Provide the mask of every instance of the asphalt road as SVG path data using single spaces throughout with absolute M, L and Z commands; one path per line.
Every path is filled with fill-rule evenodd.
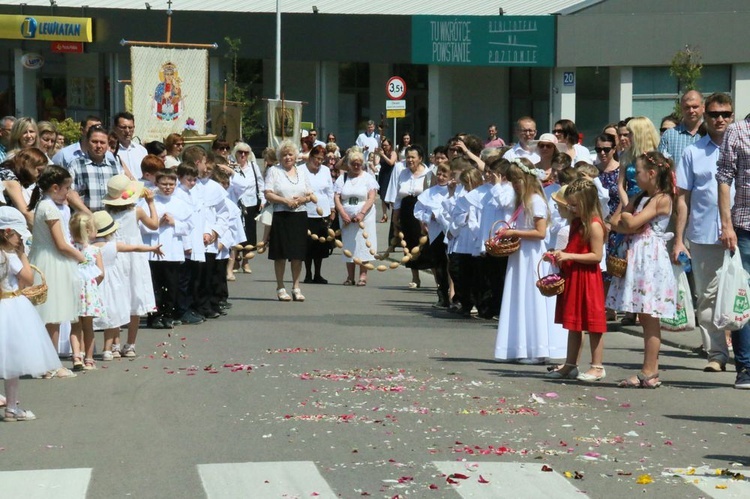
M 704 374 L 704 360 L 687 350 L 665 346 L 661 355 L 663 387 L 656 390 L 617 389 L 616 381 L 638 370 L 641 359 L 641 339 L 615 331 L 605 337 L 606 380 L 596 386 L 546 380 L 544 367 L 495 362 L 493 355 L 496 324 L 475 319 L 461 319 L 433 309 L 434 288 L 406 289 L 410 273 L 404 269 L 372 273 L 367 287 L 343 287 L 344 267 L 337 254 L 324 262 L 324 273 L 332 285 L 304 285 L 305 303 L 276 302 L 270 262 L 261 254 L 253 262 L 253 274 L 240 274 L 230 288 L 233 306 L 228 316 L 197 326 L 182 326 L 172 331 L 142 329 L 137 344 L 139 357 L 98 363 L 99 369 L 67 380 L 21 380 L 21 403 L 36 413 L 38 421 L 0 425 L 0 497 L 108 498 L 299 497 L 594 497 L 749 497 L 748 481 L 715 474 L 722 469 L 739 472 L 749 465 L 747 394 L 731 388 L 735 373 Z M 676 477 L 670 468 L 682 468 L 688 478 Z

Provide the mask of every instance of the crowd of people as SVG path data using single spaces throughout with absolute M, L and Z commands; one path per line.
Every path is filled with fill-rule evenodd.
M 681 119 L 664 120 L 660 131 L 644 116 L 605 125 L 594 141 L 594 155 L 581 145 L 575 122 L 562 118 L 550 132 L 539 134 L 535 120 L 527 116 L 516 120 L 516 143 L 507 146 L 491 124 L 487 139 L 459 133 L 427 155 L 406 132 L 398 145 L 379 135 L 372 121 L 350 149 L 339 148 L 332 133 L 324 144 L 313 130 L 298 144 L 288 140 L 265 150 L 259 162 L 247 142 L 215 140 L 209 152 L 175 134 L 144 146 L 133 141 L 134 115 L 125 112 L 116 115 L 110 132 L 95 115 L 82 120 L 80 141 L 62 148 L 53 125 L 10 116 L 0 120 L 0 199 L 6 206 L 0 207 L 0 349 L 23 354 L 0 357 L 0 375 L 5 381 L 5 421 L 25 421 L 36 417 L 16 404 L 20 375 L 64 378 L 95 369 L 95 331 L 104 331 L 100 361 L 135 356 L 139 327 L 168 328 L 220 318 L 231 307 L 228 284 L 238 272 L 251 273 L 250 260 L 266 250 L 273 263 L 279 302 L 305 301 L 300 283 L 327 284 L 322 262 L 341 247 L 345 286 L 365 286 L 377 260 L 390 260 L 391 269 L 402 263 L 412 271 L 408 288 L 422 288 L 420 270 L 432 270 L 437 292 L 435 307 L 464 317 L 498 321 L 495 358 L 536 365 L 564 357 L 565 363 L 548 366 L 548 378 L 598 382 L 605 378 L 603 335 L 618 311 L 624 313 L 623 323 L 640 323 L 644 336 L 644 359 L 640 371 L 618 383 L 623 387 L 655 388 L 661 385 L 658 360 L 662 320 L 674 319 L 682 305 L 677 298 L 677 266 L 691 258 L 698 320 L 708 358 L 707 372 L 725 371 L 732 345 L 737 368 L 736 388 L 750 388 L 750 358 L 747 328 L 731 332 L 731 344 L 712 320 L 716 299 L 715 277 L 725 248 L 739 253 L 750 269 L 750 196 L 748 192 L 750 120 L 735 123 L 731 98 L 725 94 L 702 95 L 692 90 L 681 98 Z M 33 307 L 22 290 L 36 288 L 42 273 L 47 284 L 47 300 Z M 60 365 L 61 329 L 68 338 L 72 369 Z M 591 365 L 579 370 L 584 331 L 590 337 Z M 625 263 L 623 273 L 607 272 L 606 255 Z M 377 223 L 390 224 L 387 244 L 378 245 Z M 35 317 L 27 323 L 7 311 L 18 305 Z M 563 290 L 560 294 L 540 293 L 547 285 Z M 286 264 L 292 272 L 287 291 Z M 400 248 L 401 260 L 389 256 Z

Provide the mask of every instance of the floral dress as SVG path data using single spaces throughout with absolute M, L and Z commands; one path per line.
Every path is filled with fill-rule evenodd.
M 607 308 L 625 312 L 641 313 L 660 318 L 674 318 L 676 311 L 676 282 L 666 244 L 674 235 L 665 231 L 671 215 L 660 215 L 648 222 L 640 233 L 627 235 L 627 268 L 624 278 L 612 277 L 611 284 L 606 301 Z M 643 196 L 634 214 L 640 213 L 651 198 Z
M 82 248 L 77 245 L 85 257 L 86 261 L 78 264 L 78 271 L 82 284 L 79 296 L 79 316 L 92 317 L 101 317 L 105 315 L 104 309 L 100 294 L 99 286 L 96 280 L 102 274 L 96 263 L 96 256 L 102 251 L 99 247 L 92 245 Z

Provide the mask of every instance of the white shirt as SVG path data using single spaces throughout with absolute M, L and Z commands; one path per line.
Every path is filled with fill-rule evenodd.
M 443 227 L 438 220 L 438 215 L 442 208 L 442 203 L 448 194 L 448 190 L 447 186 L 435 185 L 420 194 L 414 208 L 414 217 L 423 223 L 427 224 L 429 240 L 431 244 L 440 234 L 443 230 Z
M 369 136 L 365 131 L 358 136 L 356 140 L 356 145 L 361 148 L 364 156 L 364 162 L 367 163 L 370 154 L 379 146 L 380 142 L 380 136 L 376 132 Z
M 420 173 L 415 176 L 410 169 L 404 168 L 399 174 L 397 180 L 397 189 L 396 198 L 394 202 L 394 209 L 400 209 L 401 201 L 408 196 L 418 196 L 428 188 L 429 188 L 427 176 L 431 174 L 431 170 L 425 166 Z
M 317 204 L 311 202 L 306 204 L 308 218 L 321 218 L 329 217 L 331 212 L 334 208 L 333 197 L 334 188 L 332 179 L 329 168 L 321 165 L 317 173 L 313 173 L 305 166 L 299 168 L 304 168 L 309 178 L 310 184 L 312 188 L 312 192 L 316 195 L 318 201 Z M 317 208 L 321 209 L 323 215 L 319 215 Z
M 307 174 L 307 169 L 303 167 L 295 166 L 297 173 L 297 181 L 293 182 L 286 174 L 285 169 L 277 164 L 267 169 L 265 181 L 265 188 L 266 192 L 271 192 L 284 198 L 303 197 L 307 194 L 312 192 L 312 188 L 310 184 L 310 180 Z M 281 203 L 273 203 L 274 212 L 281 211 L 285 211 L 302 212 L 306 211 L 306 204 L 300 204 L 296 209 L 292 209 Z
M 117 156 L 120 160 L 120 162 L 125 164 L 135 179 L 140 179 L 142 176 L 141 164 L 143 160 L 148 153 L 144 146 L 131 142 L 129 146 L 126 148 L 123 144 L 119 144 L 119 148 L 117 152 Z
M 158 191 L 154 198 L 154 202 L 159 220 L 166 214 L 171 215 L 174 220 L 174 226 L 162 222 L 156 230 L 149 229 L 141 223 L 141 231 L 144 244 L 149 246 L 161 244 L 164 257 L 159 257 L 152 252 L 148 252 L 149 260 L 158 261 L 181 262 L 185 260 L 185 255 L 182 237 L 188 237 L 192 229 L 191 215 L 192 211 L 190 206 L 174 195 L 170 196 L 165 196 Z
M 531 152 L 524 149 L 520 143 L 517 143 L 509 150 L 503 155 L 503 159 L 511 161 L 517 157 L 526 158 L 530 160 L 533 164 L 537 164 L 541 159 L 539 155 L 535 152 Z
M 264 194 L 265 184 L 262 174 L 259 167 L 255 162 L 251 162 L 240 168 L 240 172 L 235 172 L 230 179 L 230 186 L 228 190 L 229 196 L 235 203 L 239 201 L 244 207 L 253 207 L 257 205 L 260 200 L 261 205 L 266 203 Z

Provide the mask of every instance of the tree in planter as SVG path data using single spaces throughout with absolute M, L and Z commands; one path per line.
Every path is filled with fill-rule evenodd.
M 702 55 L 699 49 L 690 45 L 686 45 L 683 49 L 677 52 L 672 59 L 670 67 L 670 74 L 676 78 L 678 83 L 678 93 L 683 94 L 691 90 L 698 90 L 697 83 L 701 76 L 703 65 L 701 62 Z M 674 104 L 674 114 L 681 120 L 682 114 L 679 96 Z
M 241 137 L 248 138 L 262 132 L 262 109 L 259 98 L 251 95 L 249 87 L 257 77 L 257 73 L 253 72 L 248 60 L 240 59 L 241 38 L 224 37 L 228 49 L 224 57 L 231 60 L 232 69 L 227 78 L 227 101 L 239 103 L 242 115 L 241 122 Z

